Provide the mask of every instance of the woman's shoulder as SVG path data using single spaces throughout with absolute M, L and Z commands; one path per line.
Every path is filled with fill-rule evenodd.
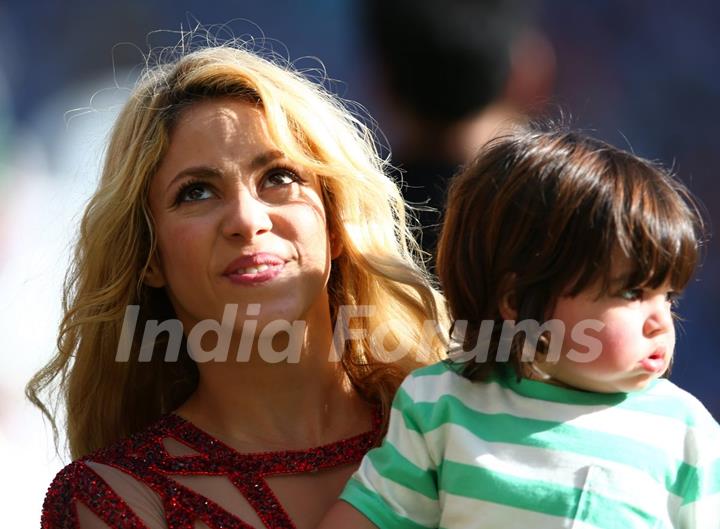
M 116 465 L 121 465 L 129 459 L 144 458 L 148 463 L 152 463 L 152 454 L 161 453 L 165 442 L 168 438 L 177 438 L 188 422 L 179 416 L 171 413 L 164 415 L 149 425 L 139 431 L 117 441 L 106 447 L 97 450 L 83 457 L 82 460 L 92 461 Z
M 48 489 L 43 506 L 41 528 L 46 529 L 67 529 L 103 527 L 144 528 L 149 526 L 138 516 L 137 511 L 152 510 L 153 502 L 149 502 L 145 505 L 130 505 L 126 499 L 139 496 L 128 489 L 118 491 L 115 483 L 111 486 L 107 479 L 108 471 L 88 460 L 77 460 L 64 467 L 55 477 Z M 122 471 L 110 468 L 110 471 L 122 476 Z M 120 483 L 121 479 L 110 480 Z
M 61 470 L 50 484 L 43 506 L 42 529 L 105 527 L 95 522 L 104 522 L 107 526 L 129 528 L 163 527 L 162 500 L 151 485 L 157 472 L 153 464 L 154 455 L 164 452 L 164 439 L 172 434 L 182 421 L 179 417 L 169 416 L 163 417 L 143 430 L 72 462 Z

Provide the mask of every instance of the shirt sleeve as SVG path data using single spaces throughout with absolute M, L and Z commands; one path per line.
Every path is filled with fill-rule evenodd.
M 117 492 L 96 472 L 81 460 L 72 463 L 59 472 L 51 484 L 44 502 L 40 529 L 105 529 L 109 528 L 136 529 L 149 529 L 140 517 L 134 512 Z
M 341 499 L 349 503 L 380 528 L 416 529 L 438 527 L 440 515 L 437 480 L 437 461 L 432 456 L 422 428 L 423 418 L 430 410 L 432 403 L 415 403 L 411 397 L 414 387 L 421 379 L 414 379 L 412 375 L 403 382 L 394 399 L 390 416 L 388 432 L 381 446 L 372 450 L 364 457 L 358 470 L 353 476 L 342 493 Z
M 687 471 L 681 507 L 679 511 L 679 525 L 681 529 L 720 529 L 720 426 L 708 414 L 703 414 L 702 420 L 698 421 L 698 426 L 692 429 L 687 442 L 690 451 L 695 454 L 696 464 L 689 467 Z
M 699 468 L 692 475 L 692 484 L 686 492 L 686 496 L 679 512 L 680 529 L 720 529 L 720 459 L 713 463 Z

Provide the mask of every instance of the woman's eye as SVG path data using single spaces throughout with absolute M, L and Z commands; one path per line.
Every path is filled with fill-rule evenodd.
M 642 289 L 624 289 L 618 294 L 622 299 L 630 301 L 634 301 L 642 299 L 643 293 Z
M 294 172 L 288 169 L 274 169 L 266 175 L 262 183 L 262 188 L 269 188 L 287 185 L 301 181 L 300 177 Z
M 175 200 L 176 204 L 187 202 L 193 202 L 205 200 L 214 196 L 214 195 L 209 185 L 199 182 L 189 182 L 183 186 L 178 192 Z

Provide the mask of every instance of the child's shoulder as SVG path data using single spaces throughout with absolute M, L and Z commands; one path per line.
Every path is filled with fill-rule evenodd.
M 434 394 L 439 396 L 450 394 L 460 397 L 469 393 L 483 393 L 486 383 L 473 381 L 462 374 L 464 364 L 456 363 L 450 360 L 444 360 L 434 364 L 416 369 L 407 376 L 401 385 L 401 389 L 410 394 Z
M 414 370 L 406 377 L 404 385 L 459 385 L 472 384 L 472 382 L 462 374 L 464 365 L 454 362 L 450 359 L 446 359 L 430 365 L 421 367 Z
M 473 380 L 464 374 L 468 363 L 454 361 L 449 358 L 433 364 L 415 369 L 405 379 L 402 386 L 417 386 L 448 385 L 477 391 L 486 386 L 495 384 L 503 387 L 508 386 L 507 382 L 516 378 L 512 369 L 508 367 L 502 369 L 498 367 L 483 380 Z
M 704 429 L 715 432 L 720 436 L 720 425 L 699 399 L 674 383 L 667 379 L 659 379 L 650 390 L 639 396 L 638 402 L 647 405 L 649 409 L 684 423 L 687 427 Z
M 415 369 L 408 376 L 409 379 L 419 379 L 425 377 L 441 376 L 454 375 L 452 374 L 460 375 L 457 365 L 448 360 L 443 360 L 433 364 Z

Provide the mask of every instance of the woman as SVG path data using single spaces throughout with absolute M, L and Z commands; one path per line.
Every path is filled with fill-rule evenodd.
M 438 321 L 437 294 L 430 283 L 405 222 L 404 204 L 396 186 L 385 174 L 368 130 L 328 93 L 291 70 L 232 45 L 199 49 L 145 72 L 114 127 L 100 184 L 83 217 L 74 263 L 66 288 L 58 354 L 28 385 L 28 396 L 49 416 L 39 394 L 57 379 L 67 410 L 67 432 L 73 463 L 59 473 L 46 496 L 42 527 L 313 527 L 331 504 L 365 452 L 379 439 L 394 391 L 411 368 L 437 358 L 443 344 L 427 321 Z

